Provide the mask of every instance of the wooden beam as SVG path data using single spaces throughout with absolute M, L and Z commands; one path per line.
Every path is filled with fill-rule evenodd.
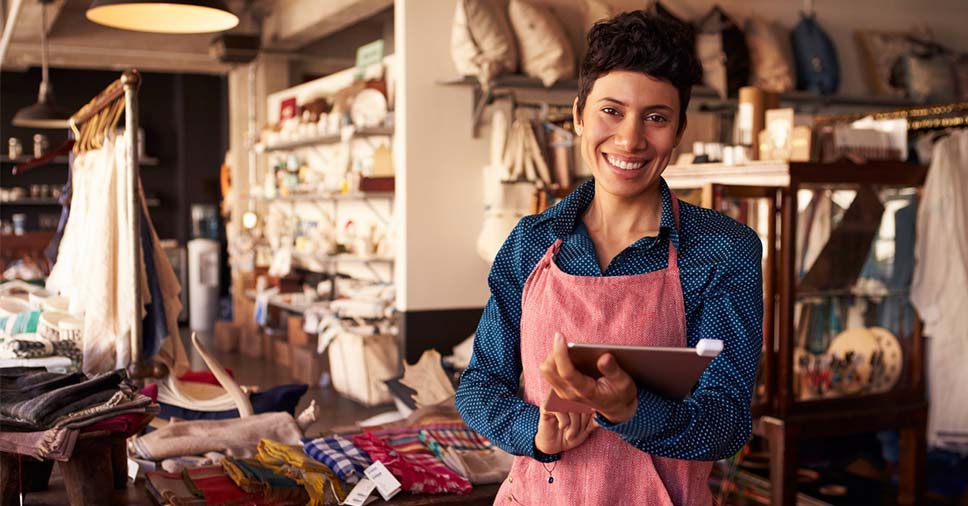
M 368 18 L 392 6 L 394 0 L 327 0 L 323 2 L 316 0 L 284 0 L 274 7 L 271 13 L 263 22 L 262 39 L 263 47 L 271 49 L 296 50 L 310 43 Z
M 230 70 L 230 66 L 216 62 L 205 53 L 165 51 L 158 51 L 134 48 L 102 47 L 67 45 L 49 45 L 49 65 L 53 68 L 76 68 L 122 70 L 129 68 L 136 68 L 142 71 L 159 72 L 180 72 L 214 74 L 224 74 Z M 35 43 L 11 43 L 3 68 L 8 70 L 21 69 L 40 65 L 41 60 L 40 45 Z

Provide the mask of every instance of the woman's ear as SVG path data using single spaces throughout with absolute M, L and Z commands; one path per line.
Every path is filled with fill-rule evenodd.
M 575 132 L 577 136 L 581 136 L 583 127 L 580 114 L 578 110 L 578 97 L 576 97 L 573 102 L 573 119 Z

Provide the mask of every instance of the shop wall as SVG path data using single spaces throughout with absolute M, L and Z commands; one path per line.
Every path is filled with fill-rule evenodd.
M 227 144 L 225 80 L 219 76 L 184 74 L 144 73 L 139 95 L 141 124 L 145 131 L 146 155 L 160 159 L 159 166 L 142 166 L 141 175 L 146 194 L 159 198 L 161 205 L 150 210 L 159 237 L 176 239 L 182 244 L 191 237 L 190 206 L 195 203 L 217 203 L 219 169 Z M 21 139 L 28 153 L 31 148 L 30 138 L 36 130 L 14 127 L 9 123 L 18 109 L 36 101 L 40 72 L 39 68 L 32 68 L 26 72 L 1 72 L 0 79 L 3 91 L 0 103 L 0 126 L 5 152 L 7 140 L 12 136 Z M 58 102 L 70 110 L 77 110 L 118 76 L 120 72 L 56 68 L 49 71 Z M 63 185 L 67 177 L 66 166 L 49 165 L 15 177 L 7 171 L 0 176 L 0 184 L 6 187 L 36 184 Z M 51 146 L 55 147 L 66 141 L 66 131 L 50 130 L 42 132 L 50 139 Z M 42 212 L 59 214 L 59 208 L 28 210 L 33 217 Z M 4 206 L 3 218 L 8 221 L 14 207 Z M 27 226 L 37 226 L 35 221 Z

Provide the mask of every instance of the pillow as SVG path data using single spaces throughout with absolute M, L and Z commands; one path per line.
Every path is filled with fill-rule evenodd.
M 601 0 L 585 0 L 583 7 L 583 25 L 586 36 L 595 23 L 602 20 L 611 18 L 614 14 L 613 8 L 608 4 Z
M 743 33 L 731 18 L 719 6 L 715 6 L 696 23 L 697 31 L 695 40 L 697 55 L 703 68 L 704 84 L 718 91 L 721 96 L 736 96 L 740 87 L 746 86 L 749 82 L 750 68 L 750 55 Z
M 822 94 L 830 94 L 837 91 L 840 81 L 840 71 L 839 62 L 835 46 L 830 38 L 817 22 L 814 16 L 801 13 L 801 18 L 791 33 L 791 39 L 795 60 L 797 79 L 797 89 L 810 91 Z
M 745 28 L 745 34 L 750 53 L 751 65 L 751 84 L 767 91 L 778 93 L 786 92 L 793 88 L 793 72 L 780 38 L 777 33 L 778 27 L 757 16 L 752 16 L 747 21 Z
M 913 51 L 913 46 L 907 34 L 897 33 L 865 32 L 857 32 L 856 36 L 866 63 L 868 82 L 872 94 L 880 96 L 904 97 L 906 91 L 901 87 L 895 87 L 891 81 L 892 70 L 901 57 Z
M 524 0 L 511 0 L 509 7 L 511 23 L 521 51 L 522 68 L 525 74 L 539 78 L 545 86 L 549 87 L 559 80 L 575 77 L 575 61 L 574 52 L 560 23 L 547 8 L 537 6 Z
M 933 56 L 923 57 L 912 55 L 906 55 L 901 59 L 908 98 L 920 103 L 929 103 L 950 102 L 956 99 L 956 85 L 953 70 L 953 58 L 945 53 Z
M 516 72 L 518 64 L 518 57 L 514 37 L 505 14 L 499 3 L 491 0 L 458 0 L 451 35 L 451 48 L 452 58 L 459 73 L 465 76 L 476 76 L 485 88 L 492 79 L 502 74 Z

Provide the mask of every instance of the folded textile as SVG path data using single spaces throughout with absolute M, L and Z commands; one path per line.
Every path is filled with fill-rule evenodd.
M 204 497 L 196 497 L 191 491 L 185 482 L 181 472 L 176 473 L 159 471 L 150 471 L 145 473 L 146 483 L 146 487 L 152 494 L 159 504 L 178 506 L 207 506 Z
M 495 446 L 482 436 L 469 429 L 431 429 L 419 431 L 419 438 L 443 463 L 475 485 L 496 483 L 501 481 L 508 475 L 514 457 Z
M 171 423 L 167 426 L 132 440 L 131 445 L 140 457 L 151 460 L 161 460 L 172 457 L 187 455 L 198 455 L 213 451 L 220 451 L 237 448 L 255 448 L 261 438 L 270 438 L 288 444 L 299 444 L 301 433 L 292 416 L 287 413 L 267 413 L 244 418 L 225 420 L 202 420 Z
M 82 353 L 76 341 L 66 339 L 65 340 L 51 341 L 51 344 L 53 348 L 53 355 L 66 357 L 76 364 L 81 362 L 82 358 Z
M 144 427 L 153 416 L 152 414 L 141 412 L 133 412 L 129 413 L 110 415 L 104 419 L 96 421 L 82 428 L 80 432 L 88 432 L 105 430 L 123 434 L 128 437 L 134 435 Z
M 184 456 L 167 459 L 161 461 L 160 466 L 163 470 L 172 473 L 179 473 L 188 468 L 192 468 L 206 466 L 220 465 L 221 461 L 227 456 L 218 452 L 210 452 L 202 456 Z
M 0 318 L 0 336 L 14 336 L 18 334 L 29 333 L 35 333 L 38 329 L 41 311 L 37 310 L 21 312 L 13 315 Z
M 306 384 L 278 385 L 265 391 L 252 393 L 249 397 L 255 414 L 271 412 L 286 412 L 295 416 L 295 409 L 308 388 Z M 183 420 L 213 420 L 239 418 L 239 413 L 237 409 L 233 409 L 218 411 L 201 411 L 163 402 L 159 402 L 161 408 L 158 417 L 162 419 L 168 419 L 175 418 Z
M 99 421 L 119 415 L 134 413 L 142 414 L 146 413 L 151 414 L 157 412 L 157 405 L 149 398 L 143 395 L 120 391 L 114 393 L 111 399 L 104 403 L 71 413 L 55 420 L 51 425 L 55 427 L 64 426 L 71 428 L 84 428 Z
M 339 435 L 331 435 L 331 436 L 313 439 L 303 439 L 303 445 L 305 453 L 328 466 L 341 479 L 349 484 L 356 484 L 364 475 L 364 470 L 373 463 L 366 454 L 361 451 L 348 439 Z
M 65 461 L 69 459 L 72 454 L 78 435 L 78 430 L 63 428 L 34 432 L 0 432 L 0 451 L 28 456 L 38 459 L 47 459 Z
M 0 358 L 39 358 L 51 356 L 54 352 L 54 347 L 50 341 L 35 334 L 19 334 L 17 336 L 0 341 Z
M 272 469 L 263 465 L 254 459 L 236 459 L 228 457 L 220 462 L 228 475 L 239 487 L 248 492 L 262 495 L 268 499 L 292 501 L 304 504 L 310 499 L 304 488 L 294 480 L 286 476 L 277 473 Z
M 45 368 L 18 368 L 0 369 L 0 406 L 36 397 L 43 394 L 69 385 L 73 385 L 85 380 L 86 376 L 81 373 L 74 373 L 68 374 L 47 372 Z
M 259 444 L 256 457 L 259 462 L 278 471 L 283 471 L 288 476 L 294 479 L 304 487 L 310 498 L 309 506 L 328 506 L 341 504 L 346 497 L 346 493 L 335 474 L 328 468 L 305 454 L 301 445 L 290 445 L 264 438 Z
M 422 445 L 415 433 L 395 436 L 390 439 L 383 439 L 370 432 L 353 436 L 353 443 L 368 454 L 373 461 L 381 461 L 400 482 L 403 489 L 413 493 L 469 493 L 472 489 L 470 482 L 450 469 L 438 460 L 431 451 Z
M 122 369 L 94 377 L 78 383 L 60 387 L 32 398 L 22 400 L 18 402 L 9 402 L 5 397 L 0 404 L 0 414 L 11 419 L 42 429 L 58 418 L 104 402 L 111 398 L 115 393 L 119 392 L 119 386 L 126 377 L 126 373 Z
M 182 382 L 201 383 L 217 386 L 221 386 L 221 384 L 212 372 L 207 370 L 201 370 L 197 371 L 187 371 L 177 378 Z M 225 368 L 228 375 L 234 377 L 233 371 L 229 368 Z
M 227 475 L 221 465 L 185 469 L 184 473 L 187 477 L 189 490 L 196 489 L 203 495 L 206 505 L 213 506 L 279 506 L 292 503 L 267 499 L 259 495 L 246 492 L 237 486 Z

